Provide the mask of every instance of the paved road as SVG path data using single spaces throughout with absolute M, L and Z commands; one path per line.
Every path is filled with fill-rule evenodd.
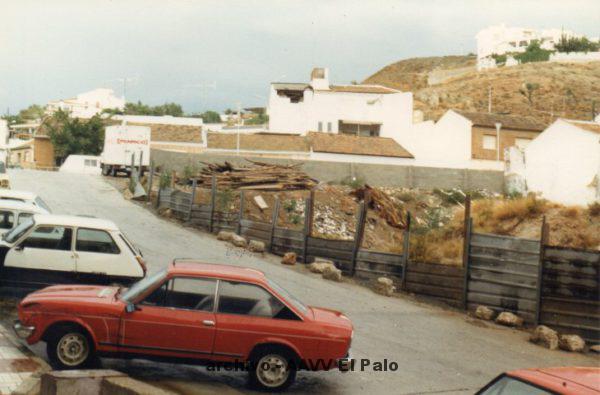
M 356 328 L 352 351 L 354 358 L 367 358 L 373 361 L 396 361 L 400 368 L 395 372 L 374 372 L 370 370 L 344 374 L 339 372 L 299 373 L 297 384 L 290 389 L 294 393 L 387 393 L 407 394 L 424 393 L 471 393 L 502 371 L 535 366 L 598 365 L 600 360 L 595 357 L 543 349 L 528 342 L 526 333 L 468 319 L 461 313 L 417 302 L 406 297 L 386 298 L 354 284 L 328 282 L 300 268 L 291 268 L 280 265 L 276 257 L 241 254 L 209 235 L 154 216 L 137 204 L 124 200 L 118 191 L 100 177 L 24 170 L 10 172 L 13 189 L 31 190 L 40 194 L 57 213 L 88 214 L 113 220 L 145 253 L 151 271 L 167 265 L 174 257 L 196 257 L 205 261 L 248 266 L 260 269 L 308 304 L 343 310 L 352 320 Z M 229 392 L 245 391 L 243 374 L 222 374 L 207 372 L 205 368 L 140 362 L 136 360 L 128 363 L 109 361 L 109 365 L 146 379 L 158 379 L 187 393 L 199 393 L 206 390 L 204 383 L 227 388 Z

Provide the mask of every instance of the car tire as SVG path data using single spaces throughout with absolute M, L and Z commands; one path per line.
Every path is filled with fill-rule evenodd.
M 102 175 L 104 176 L 108 176 L 110 170 L 108 166 L 103 164 L 101 168 Z
M 93 341 L 88 333 L 84 330 L 75 326 L 68 325 L 56 329 L 50 336 L 47 342 L 46 351 L 52 367 L 57 370 L 67 370 L 89 368 L 95 366 L 98 362 Z
M 294 353 L 289 351 L 282 347 L 265 347 L 254 353 L 249 362 L 249 387 L 266 392 L 278 392 L 287 389 L 295 380 L 298 364 L 298 360 Z

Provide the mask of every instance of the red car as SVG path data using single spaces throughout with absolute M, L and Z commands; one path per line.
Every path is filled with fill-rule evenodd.
M 223 364 L 249 370 L 250 385 L 267 390 L 282 390 L 294 381 L 297 369 L 328 370 L 347 363 L 353 331 L 351 321 L 339 311 L 305 306 L 259 271 L 248 268 L 201 263 L 188 260 L 176 260 L 169 267 L 134 284 L 131 288 L 67 285 L 49 287 L 28 295 L 18 306 L 19 321 L 15 322 L 15 331 L 30 344 L 46 341 L 48 358 L 56 368 L 72 369 L 90 366 L 97 356 L 109 356 L 113 358 L 144 358 L 188 363 Z
M 534 395 L 549 395 L 553 394 L 572 395 L 596 395 L 600 394 L 600 368 L 588 367 L 560 367 L 552 368 L 522 369 L 508 372 L 499 376 L 478 392 L 477 395 L 509 395 L 513 394 Z

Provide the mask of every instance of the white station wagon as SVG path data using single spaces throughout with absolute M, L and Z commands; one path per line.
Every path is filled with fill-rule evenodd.
M 59 283 L 111 284 L 117 283 L 126 285 L 145 277 L 146 267 L 141 253 L 111 221 L 86 217 L 42 214 L 33 216 L 2 236 L 0 243 L 0 282 L 4 285 L 31 288 L 37 288 Z
M 6 200 L 0 199 L 0 234 L 5 233 L 14 228 L 26 220 L 36 214 L 50 214 L 48 210 L 36 205 L 15 200 Z
M 50 213 L 51 211 L 50 207 L 45 203 L 43 199 L 34 193 L 26 191 L 13 190 L 5 189 L 0 189 L 0 200 L 18 201 L 33 204 L 44 209 Z

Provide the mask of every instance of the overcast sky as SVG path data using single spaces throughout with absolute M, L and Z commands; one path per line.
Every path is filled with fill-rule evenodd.
M 127 100 L 158 104 L 169 101 L 181 103 L 187 112 L 234 107 L 238 101 L 243 107 L 265 105 L 269 82 L 275 81 L 307 81 L 312 66 L 330 67 L 330 78 L 337 83 L 361 80 L 391 62 L 415 56 L 432 56 L 475 52 L 475 35 L 481 28 L 497 23 L 538 28 L 562 27 L 593 37 L 600 36 L 600 0 L 549 0 L 531 1 L 493 0 L 435 1 L 328 1 L 324 0 L 270 1 L 80 0 L 0 0 L 0 110 L 14 113 L 32 103 L 44 104 L 51 99 L 66 98 L 97 87 L 112 87 L 119 96 L 123 94 L 121 77 L 132 78 L 127 87 Z

